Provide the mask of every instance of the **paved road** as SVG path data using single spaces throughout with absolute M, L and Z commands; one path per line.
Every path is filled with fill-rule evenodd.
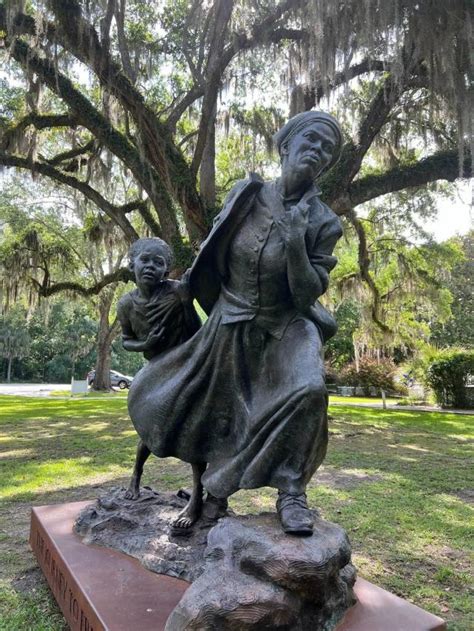
M 65 390 L 70 391 L 71 384 L 20 384 L 0 384 L 0 395 L 8 394 L 9 395 L 34 396 L 49 396 L 51 391 Z

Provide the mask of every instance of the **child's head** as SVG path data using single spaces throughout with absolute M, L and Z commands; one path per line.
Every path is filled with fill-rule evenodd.
M 129 250 L 129 268 L 134 274 L 137 285 L 150 287 L 156 285 L 164 279 L 168 275 L 173 259 L 172 250 L 166 242 L 159 238 L 142 238 L 134 242 Z

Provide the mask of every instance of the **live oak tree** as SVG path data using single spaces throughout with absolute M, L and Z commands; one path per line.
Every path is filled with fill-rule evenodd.
M 335 0 L 152 0 L 50 0 L 31 2 L 8 0 L 0 8 L 0 29 L 8 71 L 0 93 L 1 114 L 0 165 L 28 170 L 38 177 L 48 178 L 89 200 L 105 220 L 117 226 L 127 243 L 146 233 L 163 237 L 175 247 L 178 266 L 184 268 L 207 232 L 221 194 L 232 185 L 235 169 L 225 178 L 215 170 L 223 162 L 219 153 L 226 131 L 235 137 L 253 128 L 263 147 L 286 115 L 322 105 L 330 107 L 343 123 L 347 138 L 339 164 L 322 182 L 324 199 L 352 225 L 359 242 L 359 278 L 372 294 L 372 320 L 382 333 L 387 325 L 378 315 L 377 290 L 371 273 L 366 231 L 358 207 L 385 194 L 422 187 L 439 180 L 453 181 L 471 174 L 473 123 L 472 56 L 473 32 L 468 0 Z M 130 183 L 121 197 L 113 199 L 101 179 L 108 171 L 121 172 Z M 83 290 L 95 291 L 117 281 L 123 272 L 118 270 Z M 39 290 L 46 296 L 55 280 L 48 279 Z M 250 151 L 245 164 L 252 169 L 256 160 Z

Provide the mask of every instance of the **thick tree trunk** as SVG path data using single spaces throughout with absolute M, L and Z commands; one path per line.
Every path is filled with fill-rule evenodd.
M 95 377 L 92 389 L 100 391 L 110 390 L 111 386 L 110 380 L 111 358 L 111 346 L 117 331 L 115 322 L 111 325 L 109 324 L 110 316 L 110 311 L 114 295 L 116 285 L 104 290 L 99 297 L 98 307 L 99 311 L 99 328 L 97 336 L 97 357 L 95 369 Z
M 216 205 L 216 171 L 215 166 L 216 150 L 215 146 L 216 138 L 215 129 L 216 111 L 216 107 L 214 107 L 212 119 L 209 123 L 207 134 L 206 143 L 203 154 L 200 170 L 200 193 L 207 209 L 213 210 Z
M 99 337 L 97 345 L 97 357 L 95 369 L 95 376 L 92 388 L 94 390 L 102 391 L 111 389 L 110 376 L 111 358 L 110 353 L 111 349 L 111 345 L 107 343 L 108 336 L 106 335 L 107 331 L 102 336 L 99 330 Z

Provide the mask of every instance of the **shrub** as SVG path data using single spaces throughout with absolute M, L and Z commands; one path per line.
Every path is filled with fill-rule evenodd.
M 325 379 L 326 383 L 333 384 L 338 384 L 340 379 L 340 371 L 337 370 L 331 363 L 327 362 L 325 362 Z
M 342 371 L 340 382 L 345 385 L 362 387 L 366 395 L 370 396 L 371 387 L 397 393 L 400 389 L 400 385 L 395 382 L 395 378 L 396 366 L 391 360 L 385 359 L 378 361 L 374 359 L 365 358 L 360 360 L 359 365 L 359 372 L 356 368 L 355 362 L 348 364 Z
M 474 375 L 474 350 L 448 349 L 439 353 L 437 358 L 429 365 L 426 375 L 426 382 L 433 389 L 437 402 L 443 407 L 469 408 L 469 401 L 466 386 L 469 375 Z

